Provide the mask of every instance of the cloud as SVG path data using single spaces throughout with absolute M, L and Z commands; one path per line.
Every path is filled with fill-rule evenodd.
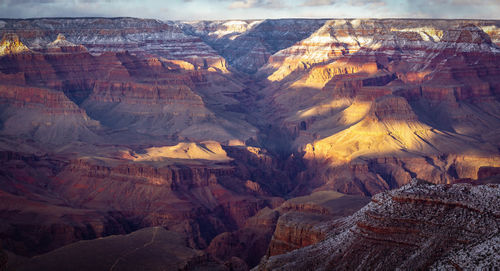
M 251 8 L 255 6 L 256 5 L 258 1 L 256 0 L 246 0 L 244 1 L 236 1 L 230 4 L 229 7 L 231 9 L 247 8 Z
M 348 4 L 354 6 L 371 6 L 369 7 L 378 6 L 386 6 L 387 4 L 386 0 L 348 0 L 347 3 Z M 441 0 L 436 0 L 439 1 Z
M 280 0 L 239 0 L 233 2 L 229 5 L 229 9 L 239 9 L 260 8 L 274 8 L 276 9 L 289 7 Z
M 168 11 L 165 4 L 159 4 L 155 3 L 154 8 L 147 3 L 153 0 L 74 0 L 70 1 L 64 0 L 0 0 L 0 18 L 29 18 L 52 17 L 115 17 L 130 16 L 144 18 L 156 18 L 163 19 Z
M 397 17 L 401 18 L 500 19 L 500 0 L 494 0 L 171 0 L 167 1 L 147 0 L 0 0 L 0 18 L 67 17 L 80 17 L 91 16 L 114 17 L 126 16 L 172 20 L 235 19 L 308 17 L 309 18 L 346 18 L 380 18 Z
M 92 3 L 97 3 L 95 4 L 104 3 L 108 3 L 106 4 L 113 3 L 113 1 L 111 0 L 75 0 L 71 1 L 59 0 L 0 0 L 0 4 L 2 4 L 8 7 L 23 5 L 39 6 L 42 5 L 60 5 L 58 6 L 64 5 L 69 6 L 81 4 Z M 116 4 L 122 4 L 127 2 L 127 0 L 120 0 L 116 1 L 116 0 L 114 2 Z
M 414 17 L 431 18 L 448 18 L 480 19 L 499 19 L 500 1 L 496 0 L 436 0 L 427 2 L 425 1 L 415 1 L 407 0 L 408 7 L 408 11 L 414 11 Z
M 2 3 L 7 6 L 20 5 L 25 5 L 46 4 L 50 4 L 60 2 L 60 3 L 63 1 L 53 0 L 41 0 L 37 1 L 33 0 L 6 0 L 4 1 L 0 1 L 0 3 Z
M 308 0 L 304 2 L 303 1 L 302 6 L 323 6 L 332 5 L 336 3 L 336 0 Z
M 301 6 L 309 6 L 313 7 L 318 6 L 328 6 L 336 4 L 344 4 L 352 6 L 358 6 L 377 5 L 382 6 L 386 5 L 386 1 L 384 0 L 307 0 L 303 2 Z M 442 0 L 438 0 L 436 1 L 440 1 Z

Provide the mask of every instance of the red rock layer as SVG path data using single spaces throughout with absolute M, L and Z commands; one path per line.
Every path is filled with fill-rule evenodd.
M 400 268 L 418 268 L 426 269 L 438 263 L 441 259 L 445 259 L 456 250 L 466 249 L 498 237 L 497 223 L 500 218 L 498 212 L 498 184 L 474 186 L 465 184 L 451 185 L 433 185 L 419 181 L 414 182 L 399 189 L 378 194 L 373 198 L 371 203 L 347 219 L 330 222 L 344 224 L 329 232 L 325 240 L 314 245 L 286 254 L 268 258 L 260 264 L 257 270 L 273 270 L 277 268 L 300 270 L 322 269 L 339 270 L 358 268 L 376 270 Z M 475 263 L 484 268 L 493 267 L 496 263 L 496 255 L 490 254 L 485 261 Z M 460 262 L 456 265 L 460 268 Z
M 500 168 L 498 167 L 480 167 L 477 174 L 477 178 L 479 179 L 483 179 L 491 177 L 500 175 Z
M 227 88 L 232 92 L 239 92 L 242 88 L 215 70 L 195 70 L 193 65 L 181 60 L 170 60 L 153 54 L 133 55 L 128 52 L 106 52 L 100 55 L 92 55 L 87 50 L 61 51 L 50 49 L 6 55 L 0 58 L 0 76 L 6 79 L 4 83 L 41 87 L 61 91 L 90 116 L 108 128 L 127 129 L 134 133 L 146 133 L 175 139 L 184 138 L 191 140 L 213 140 L 226 141 L 236 138 L 246 140 L 253 132 L 238 126 L 250 126 L 249 124 L 223 120 L 225 115 L 216 115 L 210 111 L 200 95 L 194 90 L 220 88 L 220 96 Z M 32 120 L 29 122 L 39 122 L 39 120 Z M 50 131 L 52 135 L 58 131 Z M 52 117 L 58 118 L 55 113 Z
M 85 111 L 77 106 L 65 96 L 63 92 L 58 92 L 43 88 L 31 87 L 12 85 L 0 85 L 0 99 L 4 105 L 5 104 L 20 108 L 39 109 L 44 113 L 63 114 L 74 114 L 84 116 Z
M 5 230 L 1 234 L 9 250 L 22 255 L 31 255 L 44 252 L 81 239 L 89 239 L 117 233 L 128 232 L 139 227 L 162 226 L 185 236 L 190 246 L 200 248 L 206 247 L 213 238 L 220 233 L 245 227 L 246 220 L 266 206 L 274 207 L 280 203 L 280 199 L 264 196 L 270 192 L 240 189 L 250 181 L 237 178 L 243 174 L 235 172 L 240 169 L 228 163 L 214 164 L 185 163 L 178 165 L 158 165 L 105 158 L 106 162 L 95 159 L 82 159 L 67 161 L 65 157 L 42 156 L 23 154 L 15 152 L 0 153 L 2 165 L 2 174 L 9 178 L 2 178 L 2 199 L 1 214 L 5 222 Z M 259 238 L 255 248 L 264 252 L 272 232 L 268 232 L 270 224 L 255 218 L 253 224 L 268 235 L 253 234 Z M 249 255 L 254 266 L 259 260 L 252 251 Z M 26 213 L 16 214 L 12 207 L 13 203 Z M 26 217 L 37 213 L 38 218 L 31 221 Z
M 247 220 L 244 226 L 237 231 L 222 233 L 213 239 L 206 251 L 218 259 L 227 261 L 233 257 L 239 257 L 247 263 L 250 268 L 258 264 L 263 255 L 277 255 L 321 241 L 325 236 L 325 222 L 332 219 L 349 215 L 356 211 L 368 202 L 368 198 L 344 195 L 336 192 L 326 191 L 302 197 L 291 199 L 283 203 L 278 207 L 272 210 L 268 208 L 262 210 L 254 216 Z
M 308 38 L 276 54 L 276 60 L 260 70 L 271 81 L 262 92 L 269 96 L 262 102 L 269 108 L 267 116 L 286 128 L 295 137 L 293 145 L 304 151 L 310 173 L 305 173 L 299 178 L 304 180 L 304 187 L 312 188 L 306 182 L 318 189 L 333 189 L 348 193 L 370 194 L 401 185 L 412 175 L 433 182 L 451 182 L 455 179 L 475 174 L 481 165 L 471 161 L 480 156 L 484 166 L 498 166 L 498 119 L 489 117 L 496 114 L 498 90 L 499 52 L 487 34 L 474 22 L 456 22 L 452 23 L 425 21 L 369 20 L 332 20 Z M 452 166 L 454 156 L 470 156 L 470 165 L 463 164 Z M 398 167 L 390 163 L 368 162 L 369 167 L 364 163 L 375 157 L 397 161 Z M 337 48 L 340 40 L 345 40 L 344 53 L 329 54 L 331 48 Z M 471 174 L 464 174 L 463 168 L 474 168 Z M 449 165 L 436 167 L 436 161 Z M 441 32 L 435 34 L 426 25 Z M 294 63 L 300 63 L 301 68 L 295 69 Z M 345 51 L 350 45 L 354 50 Z M 296 191 L 303 191 L 300 184 Z M 413 161 L 419 161 L 409 169 Z M 432 35 L 438 35 L 430 41 Z
M 121 163 L 115 166 L 103 166 L 83 161 L 75 161 L 54 178 L 51 188 L 59 194 L 65 196 L 73 205 L 96 209 L 107 209 L 118 210 L 132 217 L 140 218 L 142 225 L 159 225 L 182 229 L 182 223 L 189 223 L 191 230 L 203 232 L 194 235 L 204 234 L 201 240 L 194 241 L 201 247 L 217 233 L 243 224 L 245 220 L 267 204 L 265 199 L 256 198 L 235 194 L 221 186 L 219 179 L 234 179 L 234 169 L 226 165 L 213 167 L 208 165 L 175 167 L 170 166 L 158 168 L 142 164 Z
M 112 211 L 100 211 L 77 208 L 67 205 L 61 198 L 45 189 L 50 183 L 49 177 L 59 170 L 65 163 L 55 157 L 40 156 L 5 151 L 0 153 L 0 160 L 2 179 L 2 184 L 0 212 L 2 231 L 0 235 L 3 241 L 3 247 L 18 255 L 31 256 L 46 252 L 82 239 L 92 239 L 112 234 L 122 234 L 133 230 L 133 225 L 127 222 L 122 214 Z
M 270 241 L 267 255 L 271 256 L 283 254 L 293 250 L 308 246 L 323 240 L 325 237 L 325 232 L 317 226 L 329 218 L 320 215 L 296 213 L 297 212 L 291 212 L 280 216 L 275 229 L 271 243 Z
M 77 45 L 82 45 L 91 52 L 98 53 L 113 51 L 129 51 L 135 54 L 154 54 L 171 59 L 178 59 L 187 61 L 199 68 L 205 69 L 209 67 L 213 67 L 226 72 L 226 61 L 198 37 L 185 34 L 179 27 L 173 24 L 153 20 L 130 18 L 118 18 L 114 19 L 104 18 L 82 18 L 80 19 L 61 19 L 7 20 L 5 25 L 0 31 L 0 35 L 11 32 L 16 34 L 31 48 L 42 49 L 50 43 L 57 39 L 59 35 L 63 34 L 66 40 Z

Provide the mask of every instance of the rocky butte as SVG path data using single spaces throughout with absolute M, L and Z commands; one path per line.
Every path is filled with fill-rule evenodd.
M 343 19 L 327 20 L 300 19 L 184 22 L 129 18 L 49 18 L 45 19 L 0 19 L 0 270 L 136 270 L 144 267 L 150 270 L 254 270 L 439 269 L 492 269 L 499 266 L 500 160 L 500 20 Z

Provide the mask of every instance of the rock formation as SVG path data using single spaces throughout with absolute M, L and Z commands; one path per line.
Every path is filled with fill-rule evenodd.
M 349 193 L 372 194 L 394 186 L 391 180 L 400 178 L 381 174 L 371 174 L 374 168 L 379 168 L 386 172 L 395 172 L 384 161 L 395 159 L 402 165 L 411 164 L 414 159 L 439 160 L 441 154 L 462 156 L 468 160 L 480 159 L 492 165 L 498 163 L 498 130 L 492 124 L 497 122 L 496 116 L 497 98 L 498 56 L 498 47 L 481 28 L 482 23 L 462 21 L 352 20 L 330 20 L 309 37 L 273 55 L 268 63 L 259 70 L 258 74 L 267 78 L 267 85 L 260 92 L 266 97 L 261 102 L 267 110 L 267 116 L 273 119 L 294 136 L 292 144 L 303 153 L 312 173 L 304 175 L 309 191 L 323 187 Z M 430 162 L 424 162 L 421 167 L 406 171 L 403 166 L 400 170 L 433 182 L 451 183 L 454 179 L 465 177 L 452 171 L 442 171 L 441 176 L 427 178 Z M 371 168 L 357 172 L 361 163 Z M 310 179 L 317 181 L 311 190 Z M 375 156 L 380 160 L 365 162 Z
M 294 198 L 283 203 L 278 210 L 282 215 L 279 217 L 266 255 L 270 256 L 282 254 L 293 250 L 311 245 L 323 240 L 329 227 L 325 227 L 329 221 L 340 217 L 344 217 L 350 215 L 358 210 L 368 203 L 369 199 L 364 197 L 345 195 L 337 192 L 329 191 L 320 191 L 307 196 L 299 197 Z
M 281 263 L 277 254 L 319 247 L 350 227 L 356 231 L 344 233 L 356 239 L 340 252 L 330 251 L 333 258 L 358 248 L 366 255 L 366 268 L 376 268 L 378 263 L 401 268 L 411 266 L 445 268 L 452 262 L 464 267 L 483 265 L 488 246 L 497 243 L 494 238 L 473 244 L 486 226 L 463 233 L 470 246 L 462 247 L 451 238 L 446 239 L 453 251 L 448 251 L 435 243 L 412 262 L 386 262 L 381 253 L 387 249 L 375 241 L 388 237 L 409 245 L 400 251 L 411 253 L 422 243 L 415 231 L 434 237 L 445 236 L 449 233 L 414 222 L 407 232 L 393 225 L 401 219 L 381 212 L 390 205 L 417 215 L 407 208 L 434 213 L 433 204 L 446 207 L 442 217 L 457 214 L 457 223 L 479 218 L 468 208 L 441 203 L 442 197 L 464 197 L 465 202 L 473 199 L 457 188 L 489 194 L 495 186 L 417 186 L 424 195 L 437 191 L 433 203 L 420 206 L 400 195 L 404 202 L 385 199 L 413 188 L 406 186 L 413 177 L 437 184 L 467 183 L 474 184 L 498 183 L 500 119 L 500 22 L 489 20 L 337 19 L 303 19 L 177 22 L 130 18 L 42 18 L 38 19 L 0 19 L 0 154 L 0 238 L 4 247 L 14 258 L 50 253 L 71 243 L 158 226 L 182 236 L 189 255 L 203 252 L 183 267 L 188 270 L 212 257 L 216 267 L 245 270 L 259 264 L 261 256 L 270 257 L 263 267 Z M 373 202 L 355 216 L 342 221 L 366 203 L 367 196 L 384 203 Z M 440 257 L 428 261 L 424 253 L 434 253 Z M 342 267 L 349 268 L 364 263 L 352 261 Z M 401 233 L 408 234 L 408 240 L 399 240 Z M 461 233 L 444 225 L 442 230 Z M 404 187 L 400 192 L 384 192 Z M 379 219 L 372 223 L 367 217 Z
M 10 33 L 8 34 L 4 34 L 0 43 L 0 56 L 12 54 L 16 54 L 24 52 L 29 51 L 28 47 L 25 46 L 19 39 L 19 38 L 16 34 Z
M 282 254 L 321 241 L 325 236 L 325 222 L 333 219 L 350 215 L 365 205 L 370 199 L 363 197 L 346 195 L 331 191 L 320 191 L 307 196 L 294 198 L 284 202 L 276 209 L 265 208 L 261 210 L 254 216 L 248 219 L 243 227 L 236 231 L 219 234 L 211 242 L 206 251 L 218 259 L 224 261 L 237 257 L 241 258 L 250 268 L 258 264 L 262 256 Z
M 406 269 L 415 269 L 468 268 L 472 266 L 484 268 L 493 268 L 499 264 L 499 257 L 494 251 L 498 250 L 498 212 L 499 186 L 495 184 L 473 186 L 469 184 L 435 185 L 414 179 L 411 183 L 396 190 L 375 195 L 370 203 L 362 209 L 348 218 L 330 222 L 332 228 L 324 241 L 289 253 L 265 259 L 255 270 L 291 269 L 296 270 L 328 270 L 363 269 L 380 270 L 401 268 Z
M 239 21 L 199 22 L 189 22 L 181 27 L 189 33 L 199 36 L 226 58 L 231 65 L 239 70 L 250 73 L 254 73 L 267 62 L 271 55 L 282 49 L 286 48 L 307 37 L 325 22 L 322 20 L 306 20 L 285 19 L 281 20 L 247 21 L 243 22 Z M 292 29 L 295 31 L 288 31 Z
M 222 70 L 226 69 L 225 60 L 197 37 L 185 34 L 180 28 L 172 23 L 155 20 L 150 20 L 131 18 L 82 18 L 78 19 L 40 19 L 28 21 L 5 20 L 6 23 L 0 31 L 1 36 L 5 33 L 17 33 L 20 38 L 28 47 L 36 49 L 44 47 L 55 40 L 59 35 L 63 35 L 67 42 L 83 45 L 92 53 L 100 53 L 112 51 L 127 51 L 142 55 L 153 53 L 171 59 L 185 60 L 201 68 L 213 67 Z M 28 25 L 30 26 L 30 31 L 23 31 Z

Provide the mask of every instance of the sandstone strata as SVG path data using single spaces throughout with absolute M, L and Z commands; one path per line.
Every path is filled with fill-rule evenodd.
M 28 256 L 46 252 L 79 240 L 131 232 L 143 227 L 160 226 L 183 236 L 191 248 L 203 249 L 230 268 L 243 270 L 258 263 L 260 256 L 283 253 L 326 240 L 332 231 L 343 230 L 343 224 L 329 224 L 332 220 L 356 211 L 337 200 L 323 202 L 318 195 L 339 192 L 368 196 L 404 186 L 414 177 L 438 184 L 495 182 L 499 165 L 499 41 L 498 22 L 489 20 L 422 20 L 388 19 L 222 21 L 176 22 L 129 18 L 52 18 L 22 20 L 0 19 L 0 33 L 3 37 L 0 60 L 0 169 L 2 226 L 0 236 L 7 251 Z M 469 248 L 477 253 L 466 256 L 460 246 L 435 266 L 445 266 L 450 262 L 470 262 L 488 251 L 479 245 Z M 377 236 L 380 225 L 366 224 L 362 234 Z M 351 204 L 360 207 L 363 200 Z
M 434 185 L 415 180 L 399 189 L 378 194 L 372 198 L 372 202 L 350 217 L 333 223 L 339 223 L 343 226 L 329 232 L 325 240 L 314 245 L 285 254 L 268 258 L 259 265 L 256 270 L 292 269 L 297 270 L 339 270 L 357 268 L 380 270 L 398 268 L 417 269 L 438 268 L 444 265 L 460 268 L 470 267 L 468 259 L 478 259 L 475 266 L 490 268 L 498 264 L 498 256 L 492 252 L 499 246 L 495 241 L 498 237 L 498 184 L 472 186 L 468 184 L 446 185 Z M 489 245 L 493 246 L 490 250 L 485 250 Z M 471 253 L 467 255 L 463 252 L 467 250 Z
M 347 216 L 358 210 L 368 202 L 368 198 L 345 195 L 337 192 L 327 191 L 321 191 L 307 196 L 294 198 L 283 203 L 275 209 L 265 208 L 246 221 L 245 225 L 237 231 L 223 233 L 215 237 L 206 251 L 216 258 L 225 261 L 235 257 L 239 257 L 244 260 L 249 267 L 253 267 L 258 264 L 262 256 L 266 255 L 270 256 L 281 254 L 316 243 L 324 239 L 328 228 L 324 227 L 326 222 L 332 219 Z
M 435 160 L 448 160 L 444 164 L 454 164 L 447 157 L 463 156 L 465 160 L 481 159 L 491 165 L 497 164 L 498 152 L 497 119 L 489 117 L 496 114 L 497 104 L 496 98 L 499 48 L 483 30 L 487 22 L 457 21 L 351 20 L 330 20 L 308 38 L 274 54 L 267 65 L 260 69 L 259 74 L 267 76 L 268 84 L 261 92 L 268 94 L 262 102 L 269 109 L 267 114 L 294 136 L 293 145 L 302 152 L 312 171 L 303 177 L 309 180 L 314 179 L 318 186 L 349 193 L 371 194 L 394 186 L 393 180 L 403 180 L 382 174 L 372 174 L 375 168 L 394 173 L 395 168 L 382 161 L 394 159 L 402 166 L 398 171 L 434 182 L 450 182 L 458 178 L 467 178 L 462 169 L 437 172 L 428 175 Z M 415 159 L 427 161 L 419 164 L 423 167 L 406 170 L 404 165 L 412 164 Z M 382 159 L 366 163 L 373 158 Z

